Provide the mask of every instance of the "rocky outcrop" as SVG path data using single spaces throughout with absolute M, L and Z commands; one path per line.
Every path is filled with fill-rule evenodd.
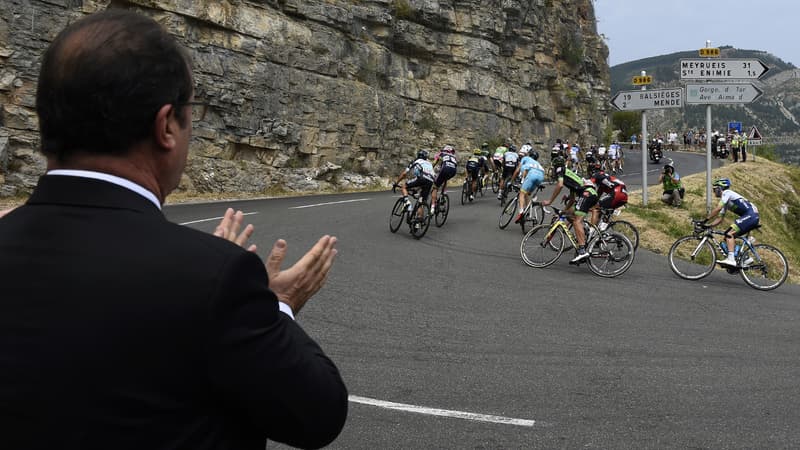
M 291 190 L 319 190 L 362 187 L 396 175 L 417 149 L 450 143 L 465 152 L 484 141 L 496 143 L 503 139 L 551 142 L 557 137 L 583 141 L 599 138 L 605 125 L 610 87 L 605 44 L 597 34 L 591 0 L 451 0 L 303 0 L 219 1 L 203 0 L 63 1 L 3 0 L 0 27 L 0 99 L 2 106 L 0 137 L 0 173 L 6 178 L 0 196 L 29 190 L 43 166 L 36 158 L 37 130 L 34 101 L 39 56 L 58 30 L 77 17 L 110 6 L 137 9 L 158 19 L 188 47 L 193 55 L 198 98 L 210 104 L 205 120 L 195 127 L 190 159 L 181 188 L 206 192 L 232 191 L 266 192 L 278 185 Z

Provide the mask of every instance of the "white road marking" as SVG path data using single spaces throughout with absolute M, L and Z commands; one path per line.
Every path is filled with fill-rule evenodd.
M 346 200 L 342 201 L 328 202 L 301 206 L 291 207 L 288 209 L 298 209 L 309 208 L 313 207 L 329 205 L 345 203 L 357 202 L 371 200 L 367 198 L 362 198 L 360 199 Z
M 534 420 L 521 419 L 492 415 L 488 415 L 459 411 L 431 408 L 414 405 L 384 401 L 380 400 L 351 395 L 347 398 L 351 402 L 391 409 L 422 414 L 463 419 L 468 420 L 531 427 L 535 424 Z
M 216 217 L 191 221 L 181 223 L 178 225 L 186 225 L 204 222 L 220 220 L 225 216 L 218 216 L 220 217 Z M 243 213 L 244 216 L 258 214 L 258 212 L 250 212 L 246 213 Z

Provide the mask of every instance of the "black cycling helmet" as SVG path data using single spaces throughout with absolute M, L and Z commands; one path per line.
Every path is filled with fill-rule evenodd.
M 429 153 L 428 151 L 423 149 L 423 150 L 418 151 L 417 155 L 417 159 L 421 159 L 426 160 L 428 159 Z
M 540 155 L 539 155 L 538 151 L 534 150 L 532 150 L 529 155 L 531 158 L 537 161 L 538 161 Z
M 488 142 L 483 142 L 481 145 L 481 149 L 488 149 L 489 145 Z

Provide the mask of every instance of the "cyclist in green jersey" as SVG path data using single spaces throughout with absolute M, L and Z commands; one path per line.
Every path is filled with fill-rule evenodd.
M 565 167 L 565 159 L 559 156 L 553 159 L 552 163 L 556 171 L 558 181 L 550 199 L 541 203 L 546 207 L 554 202 L 563 187 L 567 187 L 570 191 L 567 206 L 567 212 L 571 217 L 573 228 L 578 245 L 577 256 L 570 261 L 570 263 L 577 263 L 589 257 L 585 249 L 586 238 L 584 228 L 584 218 L 598 201 L 597 188 L 591 180 L 585 180 L 574 172 Z

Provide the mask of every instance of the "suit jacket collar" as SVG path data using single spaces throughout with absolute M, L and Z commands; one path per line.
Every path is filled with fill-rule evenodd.
M 156 214 L 163 217 L 162 213 L 152 202 L 135 192 L 113 183 L 101 180 L 81 177 L 57 175 L 46 175 L 41 177 L 32 195 L 28 200 L 26 204 L 35 205 L 49 204 L 122 209 L 127 209 L 150 214 Z

